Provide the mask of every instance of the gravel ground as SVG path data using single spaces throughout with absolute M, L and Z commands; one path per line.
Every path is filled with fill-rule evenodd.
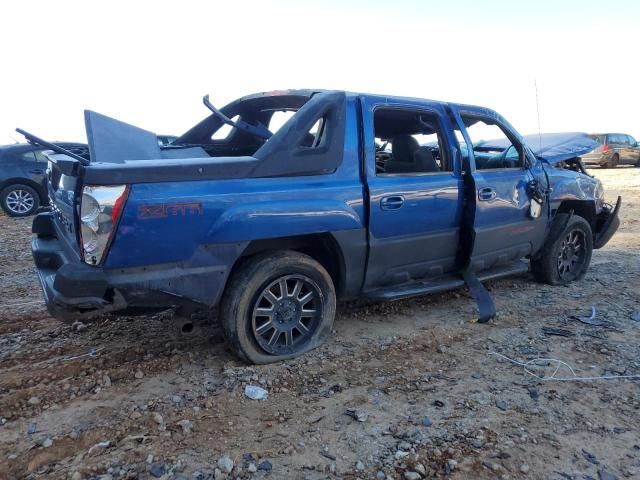
M 214 322 L 201 322 L 190 336 L 180 335 L 171 313 L 135 317 L 109 316 L 87 324 L 63 325 L 47 315 L 30 257 L 30 219 L 0 219 L 0 478 L 111 479 L 306 478 L 310 479 L 531 478 L 541 479 L 640 478 L 640 382 L 620 379 L 584 381 L 541 381 L 492 352 L 523 362 L 538 357 L 558 358 L 571 365 L 579 376 L 640 375 L 640 322 L 631 319 L 640 309 L 640 169 L 592 170 L 605 183 L 608 199 L 623 195 L 622 226 L 610 244 L 594 253 L 591 269 L 584 280 L 568 287 L 553 288 L 535 283 L 528 274 L 489 283 L 500 314 L 487 325 L 473 323 L 474 306 L 466 290 L 394 303 L 340 306 L 335 333 L 327 344 L 301 358 L 271 366 L 245 366 L 228 353 Z M 244 395 L 245 385 L 258 385 L 270 392 L 266 400 L 251 400 Z M 604 327 L 578 322 L 573 316 L 588 315 L 593 304 Z M 564 330 L 567 336 L 544 334 L 545 326 Z M 553 373 L 553 367 L 533 367 L 536 372 Z M 572 375 L 567 369 L 560 369 L 557 377 Z

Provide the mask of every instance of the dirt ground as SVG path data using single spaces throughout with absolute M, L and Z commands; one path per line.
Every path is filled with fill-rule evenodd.
M 279 479 L 370 478 L 585 479 L 640 478 L 640 381 L 619 379 L 580 381 L 541 381 L 493 353 L 500 353 L 521 362 L 540 357 L 562 359 L 581 376 L 640 374 L 640 321 L 631 319 L 640 309 L 640 169 L 592 170 L 604 182 L 610 202 L 623 195 L 620 231 L 604 249 L 594 252 L 591 269 L 584 280 L 567 287 L 554 288 L 535 283 L 529 274 L 489 283 L 500 314 L 487 325 L 473 323 L 475 308 L 466 290 L 386 304 L 341 306 L 331 341 L 302 358 L 269 366 L 244 366 L 229 353 L 215 325 L 200 324 L 190 336 L 180 336 L 170 313 L 135 317 L 110 316 L 88 324 L 63 325 L 46 314 L 30 256 L 30 220 L 0 217 L 0 478 L 106 479 L 135 478 L 196 479 L 221 478 L 264 478 Z M 243 392 L 247 384 L 262 386 L 270 393 L 265 401 L 250 400 Z M 604 326 L 586 325 L 571 317 L 589 315 L 592 304 Z M 562 329 L 567 336 L 549 335 L 544 327 Z M 532 366 L 533 370 L 550 375 L 553 369 Z M 572 373 L 562 368 L 555 376 L 568 377 Z

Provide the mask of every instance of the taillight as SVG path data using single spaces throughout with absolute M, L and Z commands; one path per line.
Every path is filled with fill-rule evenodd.
M 85 263 L 93 265 L 100 264 L 106 253 L 116 228 L 128 194 L 128 188 L 125 184 L 117 186 L 84 186 L 82 195 L 80 211 L 80 235 L 82 256 Z
M 608 153 L 610 149 L 610 146 L 608 144 L 604 144 L 602 147 L 602 153 Z

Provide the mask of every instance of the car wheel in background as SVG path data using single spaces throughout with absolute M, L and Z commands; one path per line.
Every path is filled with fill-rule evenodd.
M 40 201 L 38 193 L 31 186 L 20 184 L 15 184 L 4 188 L 0 194 L 0 205 L 5 212 L 10 216 L 15 217 L 23 217 L 31 215 L 40 207 Z
M 322 265 L 307 255 L 294 251 L 281 251 L 258 255 L 247 260 L 234 272 L 224 293 L 220 310 L 224 335 L 236 354 L 246 361 L 257 364 L 266 364 L 298 356 L 320 345 L 331 332 L 336 308 L 336 297 L 332 279 Z
M 556 215 L 540 257 L 531 261 L 532 271 L 537 280 L 552 285 L 565 285 L 581 278 L 585 275 L 590 263 L 593 247 L 593 237 L 590 225 L 582 216 L 563 214 Z
M 611 158 L 607 163 L 605 167 L 606 168 L 613 168 L 617 167 L 619 162 L 619 158 L 618 154 L 614 154 Z

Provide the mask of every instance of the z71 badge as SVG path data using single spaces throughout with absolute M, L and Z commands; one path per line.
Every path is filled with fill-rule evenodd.
M 182 216 L 201 215 L 203 212 L 202 203 L 198 202 L 185 202 L 181 203 L 158 204 L 148 205 L 140 205 L 138 208 L 138 219 L 144 220 L 147 219 L 152 219 L 165 218 L 173 216 Z

